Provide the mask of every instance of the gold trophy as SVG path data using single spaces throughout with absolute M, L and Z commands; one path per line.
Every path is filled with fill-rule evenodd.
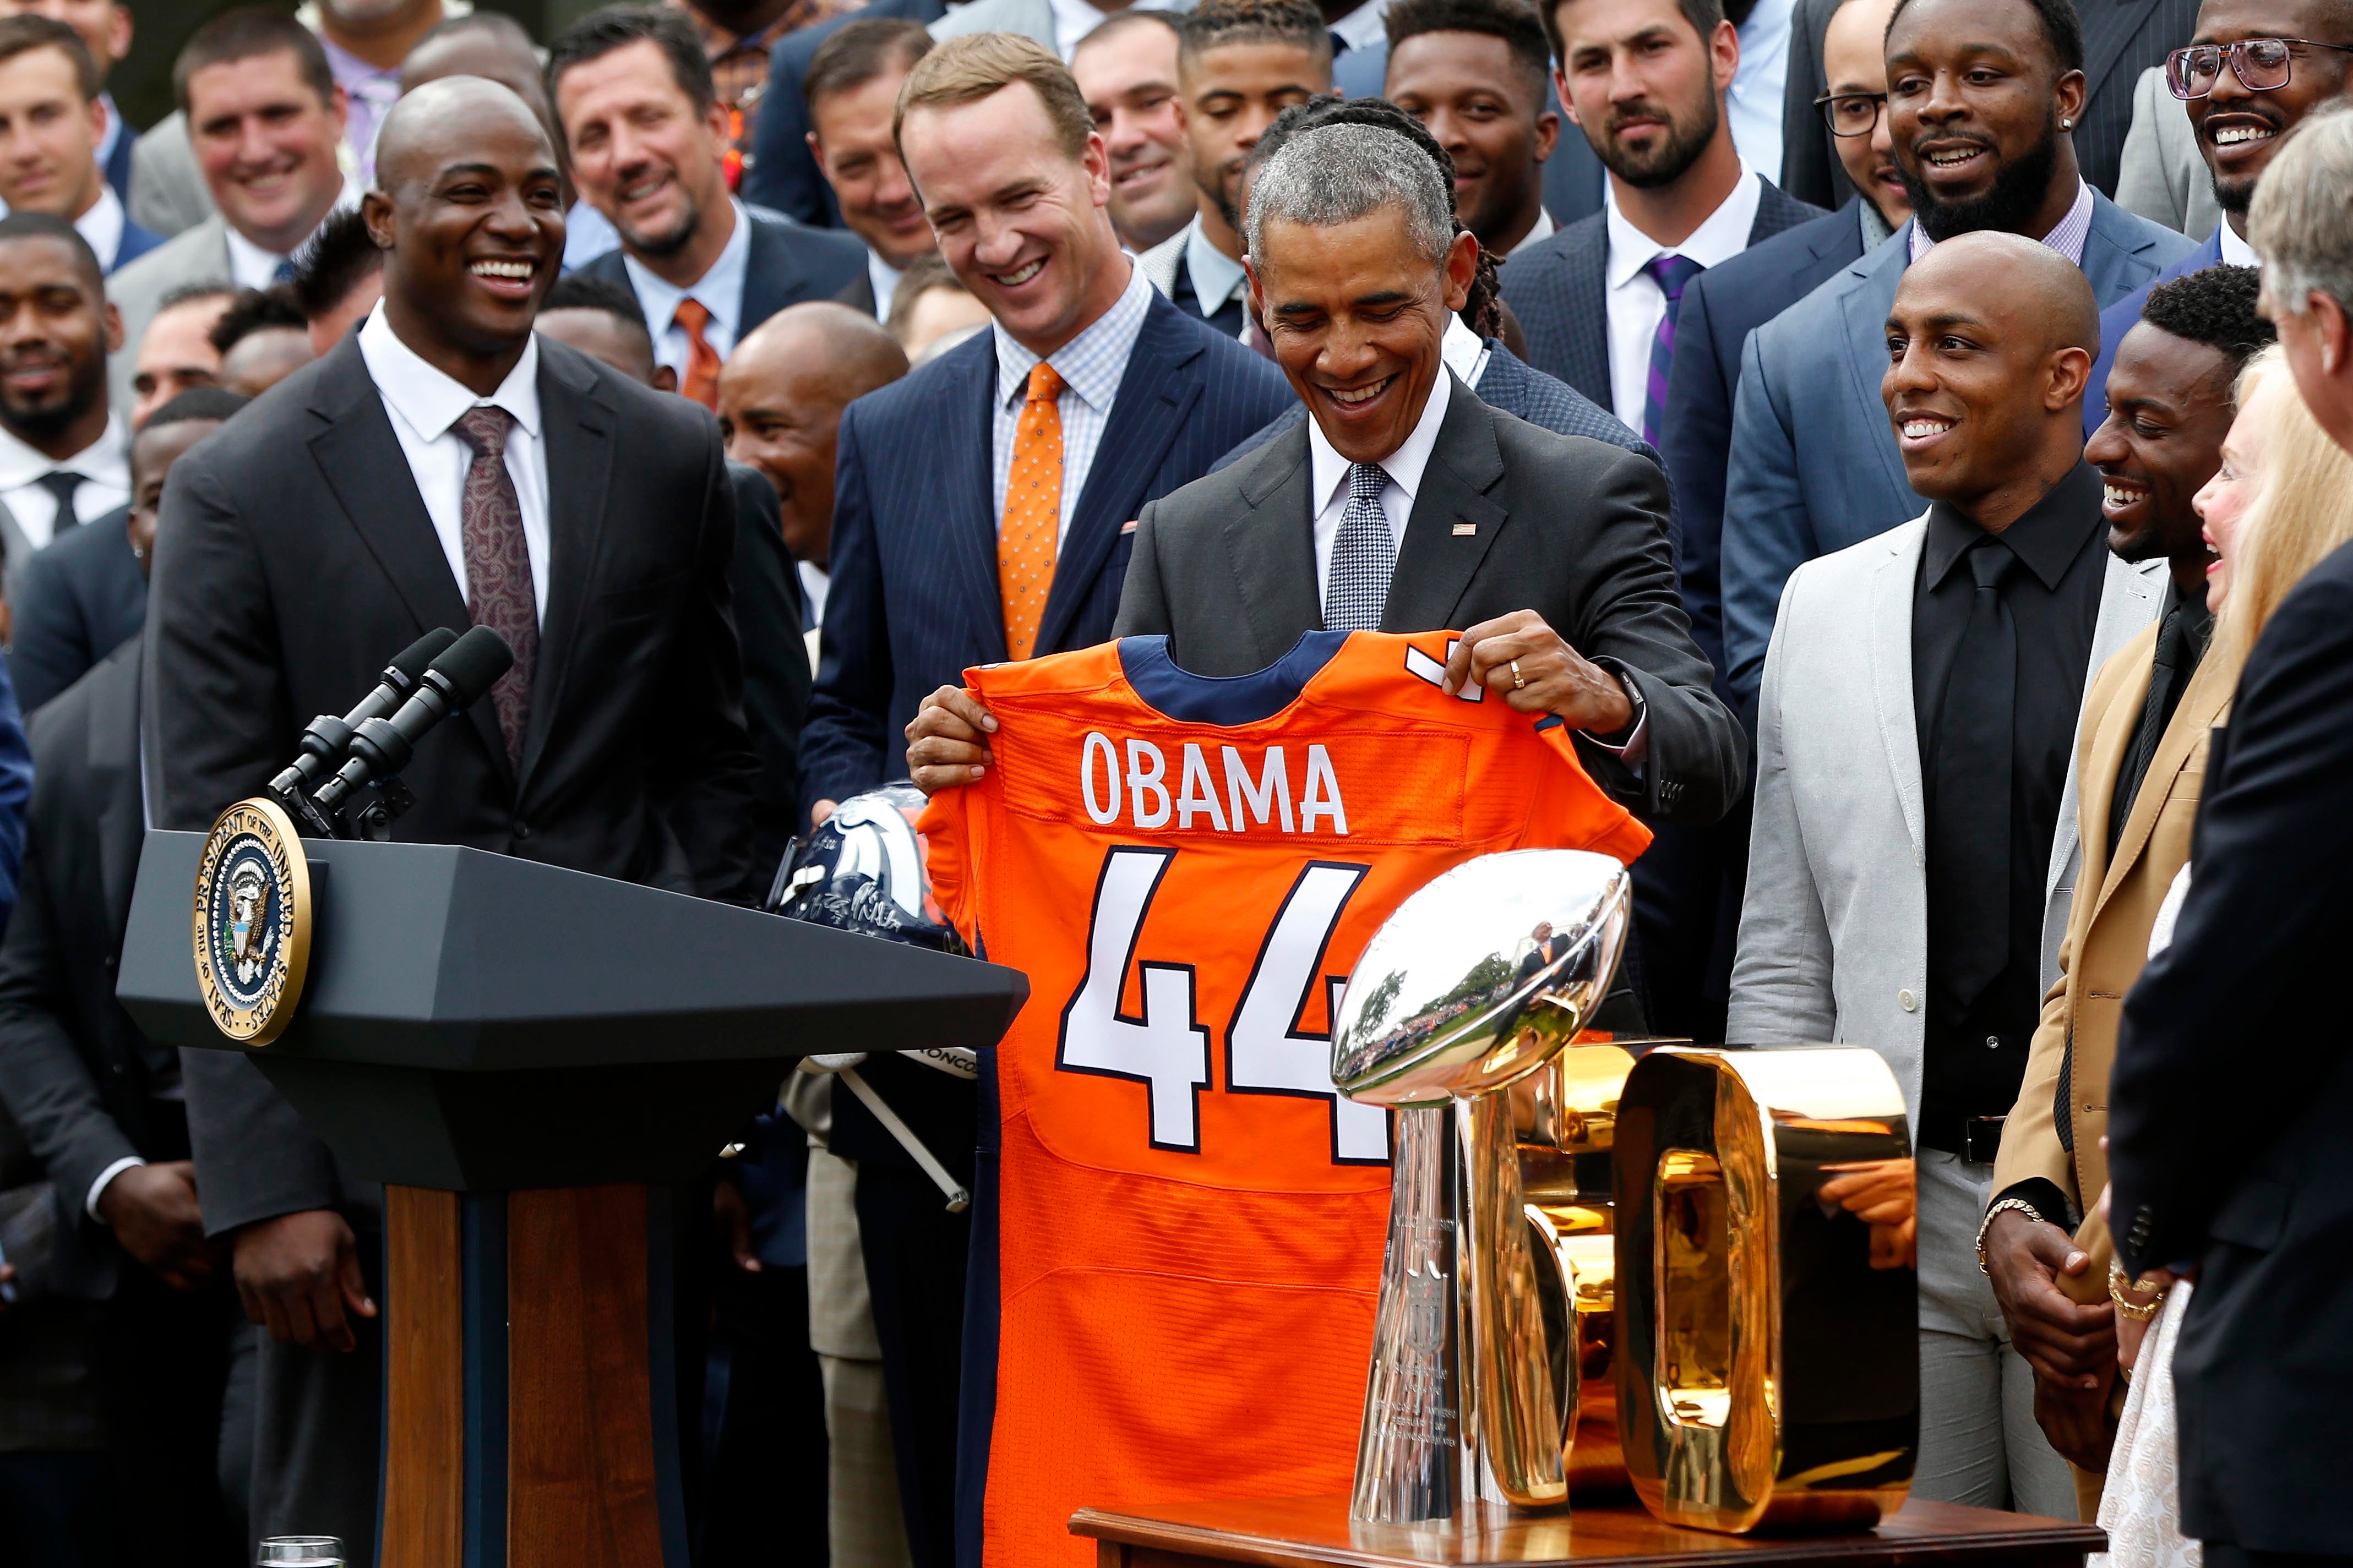
M 1631 910 L 1626 870 L 1609 856 L 1567 850 L 1524 850 L 1480 857 L 1438 878 L 1406 900 L 1373 938 L 1356 965 L 1334 1024 L 1334 1082 L 1353 1100 L 1396 1108 L 1392 1207 L 1352 1500 L 1352 1518 L 1370 1523 L 1476 1522 L 1487 1505 L 1552 1506 L 1567 1499 L 1562 1412 L 1578 1406 L 1575 1361 L 1556 1364 L 1543 1305 L 1574 1298 L 1576 1283 L 1556 1248 L 1532 1247 L 1508 1088 L 1567 1048 L 1598 1008 L 1616 971 Z

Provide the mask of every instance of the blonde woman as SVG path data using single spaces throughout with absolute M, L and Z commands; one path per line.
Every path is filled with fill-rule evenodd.
M 2233 683 L 2270 616 L 2306 573 L 2341 545 L 2353 542 L 2353 459 L 2327 436 L 2306 407 L 2276 347 L 2252 360 L 2237 383 L 2238 413 L 2222 447 L 2223 466 L 2193 500 L 2218 559 L 2209 569 L 2209 605 L 2218 616 L 2207 660 Z M 2171 1367 L 2174 1347 L 2194 1287 L 2160 1272 L 2138 1288 L 2119 1291 L 2119 1362 L 2134 1375 L 2113 1449 L 2097 1521 L 2109 1535 L 2110 1552 L 2090 1561 L 2117 1568 L 2200 1568 L 2201 1550 L 2180 1531 L 2178 1431 Z M 2192 872 L 2186 866 L 2168 892 L 2151 931 L 2150 957 L 2167 947 Z

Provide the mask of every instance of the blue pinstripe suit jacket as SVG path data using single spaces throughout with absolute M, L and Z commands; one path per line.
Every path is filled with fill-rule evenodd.
M 990 407 L 997 387 L 994 334 L 985 331 L 901 381 L 851 403 L 840 421 L 832 546 L 821 665 L 802 739 L 802 802 L 839 798 L 906 775 L 902 731 L 923 696 L 944 684 L 960 683 L 965 668 L 1008 658 L 997 577 Z M 1155 293 L 1059 555 L 1037 647 L 1041 654 L 1090 646 L 1110 636 L 1141 507 L 1207 473 L 1215 460 L 1293 401 L 1288 383 L 1268 360 L 1183 314 Z

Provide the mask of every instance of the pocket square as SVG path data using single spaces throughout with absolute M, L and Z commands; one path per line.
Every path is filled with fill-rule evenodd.
M 1138 526 L 1138 520 L 1132 519 L 1124 524 L 1120 531 L 1124 534 L 1134 533 Z

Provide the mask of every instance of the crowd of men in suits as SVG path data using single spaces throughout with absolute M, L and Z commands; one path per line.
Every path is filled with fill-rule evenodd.
M 2219 468 L 2236 375 L 2281 323 L 2316 415 L 2349 374 L 2348 249 L 2295 232 L 2295 293 L 2268 292 L 2249 216 L 2271 161 L 2353 85 L 2348 0 L 1202 0 L 1149 9 L 1072 0 L 694 0 L 599 9 L 545 39 L 459 0 L 332 0 L 216 16 L 181 47 L 171 115 L 134 132 L 105 89 L 132 26 L 115 0 L 0 0 L 0 1559 L 229 1563 L 264 1534 L 331 1531 L 372 1562 L 382 1416 L 383 1205 L 241 1057 L 155 1047 L 111 994 L 143 828 L 202 827 L 277 770 L 308 714 L 343 710 L 421 628 L 495 625 L 518 656 L 491 699 L 418 752 L 404 837 L 464 844 L 715 898 L 756 900 L 797 833 L 888 780 L 955 789 L 988 768 L 995 719 L 960 688 L 965 668 L 1159 633 L 1186 670 L 1245 675 L 1320 627 L 1462 633 L 1450 675 L 1569 727 L 1593 778 L 1651 826 L 1618 1027 L 1702 1040 L 1841 1039 L 1879 1048 L 1905 1089 L 1920 1156 L 1924 1496 L 2089 1517 L 2114 1430 L 2115 1322 L 2067 1293 L 2085 1270 L 2193 1261 L 2225 1230 L 2161 1155 L 2204 1040 L 2127 992 L 2189 837 L 2227 681 L 2200 673 L 2209 552 L 2192 499 Z M 678 1207 L 697 1250 L 679 1349 L 699 1557 L 775 1553 L 779 1511 L 839 1565 L 977 1563 L 976 1493 L 956 1472 L 974 1396 L 959 1339 L 972 1227 L 867 1106 L 809 1076 Z M 2305 889 L 2303 942 L 2335 931 L 2333 822 L 2288 785 L 2347 745 L 2341 672 L 2263 651 L 2269 746 L 2234 743 L 2236 876 L 2200 871 L 2181 928 L 2265 991 L 2320 1104 L 2344 1092 L 2313 1004 L 2295 1002 L 2267 887 Z M 869 1078 L 939 1161 L 969 1182 L 981 1125 L 975 1085 L 877 1059 Z M 2112 1068 L 2148 1038 L 2143 1110 L 2117 1103 L 2120 1244 L 2099 1219 Z M 2167 1005 L 2221 1031 L 2232 983 L 2173 960 Z M 2247 1510 L 2208 1513 L 2218 1551 L 2309 1550 Z

